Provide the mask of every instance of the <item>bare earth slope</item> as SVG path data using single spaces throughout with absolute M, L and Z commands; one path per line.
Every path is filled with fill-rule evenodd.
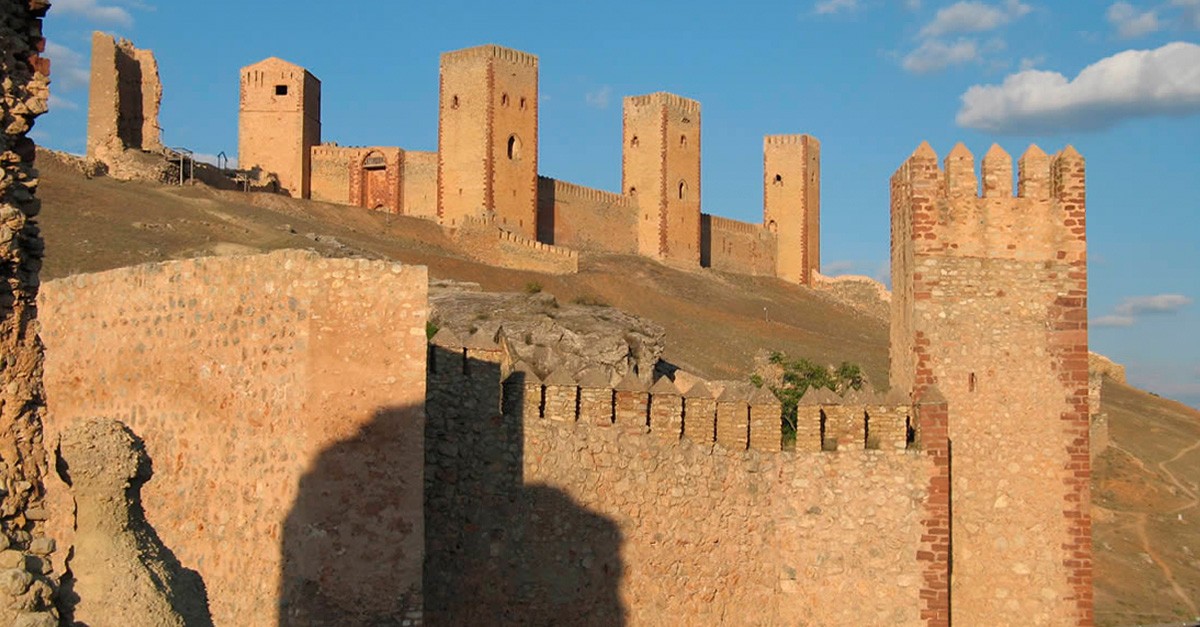
M 887 385 L 887 323 L 841 305 L 821 294 L 771 279 L 675 270 L 635 257 L 583 255 L 578 276 L 554 276 L 489 267 L 469 260 L 453 240 L 428 221 L 346 207 L 260 195 L 85 178 L 79 171 L 45 152 L 39 156 L 43 210 L 39 218 L 48 248 L 42 278 L 49 279 L 147 262 L 214 254 L 232 254 L 287 248 L 310 248 L 326 254 L 382 257 L 429 266 L 431 278 L 476 282 L 490 291 L 520 291 L 534 283 L 563 302 L 603 302 L 655 322 L 666 330 L 666 361 L 711 378 L 746 378 L 759 349 L 778 350 L 824 363 L 855 362 L 862 364 L 872 382 Z M 1200 617 L 1200 484 L 1200 411 L 1109 381 L 1101 401 L 1109 415 L 1112 447 L 1097 460 L 1094 493 L 1097 621 L 1099 625 L 1154 624 Z

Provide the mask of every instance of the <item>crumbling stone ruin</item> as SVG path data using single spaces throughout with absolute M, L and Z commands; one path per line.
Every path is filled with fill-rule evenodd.
M 57 616 L 53 608 L 53 576 L 49 556 L 55 544 L 44 536 L 43 478 L 46 472 L 46 459 L 42 444 L 42 414 L 45 399 L 42 384 L 43 353 L 37 336 L 36 301 L 44 245 L 36 220 L 40 206 L 35 196 L 38 180 L 34 166 L 35 144 L 28 136 L 36 117 L 48 110 L 49 61 L 39 57 L 44 48 L 41 26 L 50 4 L 43 0 L 22 0 L 0 4 L 0 76 L 4 76 L 0 115 L 0 325 L 0 548 L 0 623 L 39 626 L 57 625 Z
M 162 95 L 157 63 L 152 51 L 135 48 L 131 42 L 100 32 L 94 32 L 92 42 L 87 141 L 87 159 L 104 165 L 106 174 L 117 179 L 170 180 L 172 171 L 162 152 L 164 148 L 158 119 Z
M 321 142 L 320 81 L 304 68 L 273 57 L 242 69 L 239 121 L 239 167 L 278 175 L 281 188 L 290 195 L 431 219 L 453 230 L 487 230 L 489 239 L 474 238 L 470 246 L 487 263 L 512 267 L 535 260 L 557 272 L 573 272 L 572 260 L 562 255 L 578 250 L 638 254 L 685 268 L 709 267 L 735 273 L 778 277 L 790 282 L 811 285 L 819 268 L 820 144 L 810 135 L 775 135 L 764 138 L 764 220 L 754 225 L 700 212 L 700 102 L 663 92 L 625 98 L 621 190 L 615 194 L 538 175 L 538 57 L 492 44 L 445 53 L 440 60 L 438 151 L 425 152 L 385 146 L 347 147 Z M 503 245 L 493 242 L 503 232 Z

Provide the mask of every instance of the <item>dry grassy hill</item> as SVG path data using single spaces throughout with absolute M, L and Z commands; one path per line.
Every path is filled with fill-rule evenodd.
M 757 350 L 779 350 L 827 364 L 847 360 L 861 364 L 872 381 L 887 384 L 887 323 L 855 311 L 819 293 L 771 279 L 675 270 L 636 257 L 584 254 L 579 275 L 561 277 L 500 269 L 473 262 L 434 223 L 340 206 L 261 195 L 86 178 L 79 170 L 45 152 L 40 156 L 42 213 L 39 218 L 48 247 L 42 277 L 48 279 L 153 261 L 217 254 L 231 254 L 287 248 L 309 248 L 331 255 L 364 255 L 429 266 L 431 277 L 477 282 L 486 290 L 518 291 L 535 282 L 562 301 L 601 301 L 661 324 L 667 331 L 667 360 L 687 370 L 717 378 L 743 378 L 749 373 Z M 1110 381 L 1103 392 L 1103 408 L 1109 413 L 1113 446 L 1097 461 L 1094 494 L 1097 620 L 1100 625 L 1136 625 L 1200 618 L 1200 433 L 1200 411 Z

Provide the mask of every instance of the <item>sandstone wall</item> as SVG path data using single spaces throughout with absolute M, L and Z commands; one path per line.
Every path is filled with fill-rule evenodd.
M 701 214 L 701 257 L 700 262 L 702 266 L 735 273 L 759 276 L 775 276 L 776 270 L 777 238 L 761 226 L 706 214 Z
M 930 509 L 947 510 L 948 493 L 931 489 L 945 448 L 932 427 L 927 441 L 909 448 L 904 419 L 944 416 L 944 405 L 877 412 L 879 447 L 864 451 L 861 439 L 835 452 L 780 450 L 780 407 L 776 400 L 680 393 L 664 378 L 650 390 L 628 378 L 614 388 L 591 376 L 577 382 L 557 371 L 543 380 L 517 364 L 502 363 L 499 349 L 473 340 L 465 346 L 434 346 L 431 350 L 428 397 L 426 617 L 430 624 L 480 624 L 500 620 L 513 624 L 705 624 L 922 625 L 928 529 L 946 525 Z M 817 432 L 822 409 L 815 406 L 807 414 Z M 863 414 L 862 408 L 847 408 L 847 415 Z
M 162 149 L 161 134 L 158 119 L 162 93 L 157 64 L 152 52 L 135 48 L 129 41 L 97 31 L 93 32 L 89 92 L 87 157 L 106 161 L 118 157 L 125 149 L 157 151 Z
M 0 432 L 0 563 L 6 583 L 0 591 L 0 623 L 44 627 L 58 624 L 52 609 L 52 578 L 57 576 L 50 568 L 48 555 L 55 547 L 42 534 L 46 512 L 42 504 L 47 463 L 42 447 L 42 418 L 45 396 L 42 379 L 43 355 L 39 339 L 36 302 L 44 244 L 36 220 L 40 207 L 35 195 L 39 177 L 34 167 L 36 148 L 28 134 L 36 117 L 48 110 L 50 61 L 39 56 L 45 45 L 42 35 L 42 20 L 50 4 L 42 0 L 25 0 L 0 4 L 0 76 L 4 76 L 0 98 L 0 283 L 4 287 L 0 305 Z
M 350 205 L 350 164 L 358 156 L 360 149 L 352 147 L 342 147 L 335 144 L 320 144 L 311 148 L 310 196 L 312 200 L 340 204 Z
M 320 81 L 303 67 L 272 57 L 241 69 L 238 136 L 239 146 L 238 166 L 245 170 L 257 170 L 263 175 L 276 174 L 282 191 L 294 197 L 310 198 L 311 148 L 321 142 Z
M 950 403 L 949 435 L 952 442 L 953 546 L 952 617 L 956 624 L 1048 625 L 1092 624 L 1086 254 L 1083 159 L 1070 147 L 1052 159 L 1034 145 L 1019 161 L 1019 192 L 1013 197 L 1011 158 L 996 145 L 986 154 L 982 167 L 982 195 L 972 156 L 961 144 L 951 151 L 941 169 L 931 148 L 924 143 L 892 178 L 893 246 L 892 386 L 920 398 L 935 385 Z
M 576 251 L 543 243 L 500 229 L 493 222 L 469 217 L 460 221 L 460 226 L 453 230 L 453 237 L 464 244 L 464 249 L 474 258 L 483 263 L 518 270 L 525 270 L 550 274 L 573 274 L 578 272 L 579 256 Z
M 41 300 L 47 349 L 48 441 L 79 420 L 99 416 L 122 420 L 144 440 L 156 474 L 142 493 L 147 518 L 183 565 L 203 575 L 215 623 L 221 625 L 400 623 L 407 612 L 418 610 L 423 554 L 422 469 L 426 296 L 426 269 L 380 262 L 319 258 L 315 254 L 287 251 L 262 256 L 211 258 L 148 265 L 64 279 L 46 285 Z M 50 488 L 60 507 L 53 530 L 63 546 L 71 545 L 71 511 L 60 482 Z
M 403 169 L 401 180 L 401 195 L 403 199 L 403 214 L 437 221 L 437 164 L 438 156 L 436 152 L 416 151 L 406 150 L 404 154 Z
M 573 249 L 629 254 L 637 254 L 637 231 L 638 209 L 635 201 L 631 197 L 577 185 L 547 177 L 539 177 L 538 240 L 544 242 Z

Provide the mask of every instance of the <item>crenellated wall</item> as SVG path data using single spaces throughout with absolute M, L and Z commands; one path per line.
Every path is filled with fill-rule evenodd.
M 960 143 L 947 155 L 942 168 L 929 144 L 922 144 L 892 177 L 892 252 L 893 282 L 891 344 L 892 387 L 921 399 L 935 384 L 954 410 L 947 427 L 954 445 L 950 470 L 953 481 L 954 574 L 950 594 L 955 624 L 1092 625 L 1089 465 L 1089 399 L 1084 161 L 1071 146 L 1051 158 L 1034 145 L 1019 159 L 1015 197 L 1011 157 L 996 145 L 987 152 L 977 175 L 972 154 Z
M 512 624 L 567 624 L 586 616 L 592 624 L 873 624 L 926 625 L 921 599 L 936 592 L 926 584 L 936 551 L 933 530 L 944 526 L 949 494 L 936 485 L 945 455 L 944 404 L 888 404 L 877 398 L 845 411 L 847 416 L 871 416 L 868 437 L 831 446 L 781 451 L 779 403 L 772 394 L 717 394 L 701 382 L 683 394 L 665 377 L 649 387 L 628 376 L 617 384 L 591 371 L 577 378 L 562 370 L 541 378 L 522 363 L 506 363 L 498 346 L 479 336 L 449 344 L 440 337 L 430 346 L 426 467 L 426 617 L 429 625 L 478 624 L 502 618 Z M 803 418 L 819 433 L 838 403 L 806 408 Z
M 216 625 L 343 624 L 399 624 L 419 609 L 423 552 L 423 478 L 426 290 L 426 268 L 373 261 L 322 258 L 310 252 L 285 251 L 259 256 L 207 258 L 132 267 L 45 283 L 40 301 L 46 350 L 47 440 L 52 454 L 58 434 L 78 421 L 100 416 L 123 421 L 144 441 L 155 475 L 141 490 L 146 517 L 183 566 L 200 572 Z M 73 540 L 73 508 L 66 486 L 57 478 L 48 487 L 55 514 L 51 530 L 66 557 Z
M 778 247 L 778 237 L 761 225 L 748 223 L 701 213 L 701 266 L 735 273 L 759 276 L 775 276 Z
M 559 246 L 582 250 L 630 254 L 637 254 L 637 231 L 638 209 L 635 199 L 629 196 L 590 188 L 546 177 L 538 177 L 538 240 Z
M 465 249 L 479 262 L 512 269 L 557 274 L 575 274 L 579 267 L 579 255 L 576 251 L 543 243 L 499 228 L 492 221 L 478 218 L 463 218 L 453 232 L 454 238 L 465 244 Z

